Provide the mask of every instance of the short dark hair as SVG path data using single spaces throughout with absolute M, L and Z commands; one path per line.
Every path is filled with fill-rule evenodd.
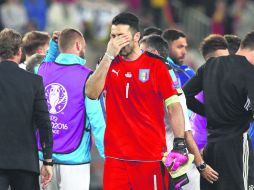
M 200 50 L 204 58 L 208 55 L 208 54 L 220 49 L 227 49 L 228 47 L 227 41 L 226 40 L 222 35 L 216 34 L 210 34 L 202 41 L 200 46 Z
M 18 54 L 19 50 L 21 47 L 22 42 L 22 38 L 21 34 L 14 30 L 13 29 L 5 28 L 0 33 L 0 58 L 4 59 L 8 59 L 12 58 L 16 55 Z
M 22 45 L 25 52 L 25 54 L 30 56 L 36 53 L 37 49 L 40 47 L 45 45 L 49 43 L 50 39 L 50 37 L 49 33 L 45 32 L 37 31 L 32 31 L 25 34 L 22 40 Z
M 153 34 L 161 35 L 162 34 L 162 30 L 159 28 L 152 26 L 145 28 L 143 33 L 143 37 L 146 36 Z
M 244 38 L 241 43 L 240 47 L 243 49 L 249 49 L 254 50 L 254 31 L 252 31 L 248 33 Z
M 241 38 L 235 35 L 227 34 L 225 35 L 224 36 L 224 37 L 226 40 L 228 44 L 228 49 L 230 54 L 235 54 L 239 48 L 241 43 Z
M 174 29 L 167 29 L 163 31 L 162 35 L 163 39 L 167 41 L 169 43 L 173 42 L 173 41 L 177 40 L 182 37 L 182 38 L 186 38 L 186 35 L 181 31 Z
M 139 20 L 137 16 L 132 13 L 126 12 L 122 12 L 124 13 L 121 13 L 114 17 L 112 21 L 112 25 L 118 25 L 120 24 L 129 25 L 132 30 L 134 30 L 134 32 L 138 32 L 140 31 L 139 26 Z
M 169 51 L 167 42 L 160 36 L 155 34 L 151 34 L 153 35 L 146 36 L 139 42 L 142 43 L 146 43 L 146 44 L 150 49 L 157 50 L 161 57 L 166 58 L 168 55 L 168 51 Z
M 81 32 L 75 29 L 71 28 L 66 28 L 68 29 L 64 29 L 61 33 L 58 40 L 59 47 L 60 51 L 65 51 L 72 47 L 74 44 L 76 39 L 78 39 L 83 40 L 84 38 Z

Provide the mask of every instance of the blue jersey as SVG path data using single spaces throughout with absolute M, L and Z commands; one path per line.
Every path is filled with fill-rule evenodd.
M 169 63 L 172 67 L 173 69 L 177 74 L 180 79 L 181 83 L 181 87 L 182 86 L 195 75 L 195 71 L 190 67 L 186 65 L 179 65 L 175 64 L 171 58 L 169 57 L 167 57 L 168 64 Z

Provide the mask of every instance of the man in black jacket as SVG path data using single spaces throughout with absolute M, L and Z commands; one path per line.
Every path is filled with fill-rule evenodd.
M 250 124 L 253 119 L 254 109 L 254 31 L 252 31 L 242 40 L 240 48 L 235 55 L 224 56 L 208 59 L 206 63 L 198 69 L 196 76 L 191 79 L 183 88 L 187 100 L 188 106 L 191 110 L 205 110 L 201 114 L 206 115 L 207 121 L 208 138 L 206 146 L 203 153 L 205 162 L 213 167 L 219 174 L 219 180 L 213 183 L 209 183 L 201 178 L 201 190 L 242 190 L 253 189 L 254 185 L 254 156 L 250 140 L 247 134 Z M 202 89 L 204 92 L 204 105 L 194 98 Z
M 39 190 L 39 165 L 36 138 L 36 126 L 40 135 L 41 144 L 43 145 L 43 150 L 45 162 L 41 169 L 41 178 L 42 186 L 46 187 L 52 177 L 52 133 L 44 91 L 43 83 L 41 77 L 32 74 L 23 70 L 18 67 L 21 57 L 21 35 L 15 31 L 10 29 L 5 29 L 0 32 L 0 117 L 0 190 L 7 190 L 9 185 L 11 189 L 20 190 Z

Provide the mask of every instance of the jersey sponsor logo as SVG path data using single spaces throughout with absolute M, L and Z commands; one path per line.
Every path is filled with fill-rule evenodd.
M 51 114 L 57 114 L 63 111 L 65 108 L 68 102 L 68 94 L 64 86 L 58 83 L 51 83 L 45 87 L 45 94 L 47 101 L 50 115 Z
M 126 78 L 132 78 L 132 73 L 131 72 L 127 72 L 125 75 Z
M 139 79 L 142 83 L 143 81 L 143 83 L 148 81 L 150 77 L 150 69 L 139 69 Z
M 113 72 L 111 73 L 115 73 L 118 77 L 120 70 L 116 71 L 115 69 L 110 70 Z

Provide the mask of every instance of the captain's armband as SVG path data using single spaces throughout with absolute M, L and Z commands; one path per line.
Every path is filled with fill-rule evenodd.
M 174 95 L 170 97 L 165 100 L 165 105 L 166 107 L 171 104 L 173 103 L 180 102 L 179 97 L 176 95 Z

